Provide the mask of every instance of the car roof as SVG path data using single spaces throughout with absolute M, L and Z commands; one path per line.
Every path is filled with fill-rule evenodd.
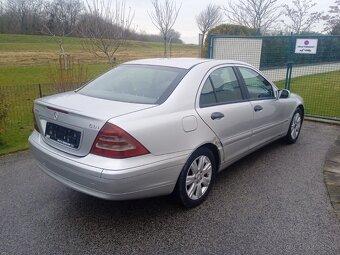
M 152 65 L 163 66 L 181 68 L 185 69 L 189 69 L 199 64 L 210 62 L 208 63 L 214 65 L 227 64 L 238 64 L 249 65 L 249 64 L 242 62 L 234 60 L 217 60 L 213 59 L 195 58 L 154 58 L 150 59 L 145 59 L 135 60 L 124 63 L 125 64 L 137 64 Z

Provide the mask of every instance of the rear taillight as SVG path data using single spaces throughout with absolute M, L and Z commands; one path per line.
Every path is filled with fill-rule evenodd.
M 40 132 L 37 122 L 34 111 L 34 107 L 32 107 L 32 110 L 33 122 L 35 130 L 40 133 Z
M 110 123 L 106 123 L 100 131 L 97 136 L 92 146 L 91 153 L 101 156 L 112 158 L 126 158 L 148 154 L 150 152 L 146 148 L 128 133 L 122 129 Z

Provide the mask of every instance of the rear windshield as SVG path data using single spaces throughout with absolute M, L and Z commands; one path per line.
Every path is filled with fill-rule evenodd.
M 177 68 L 160 66 L 138 65 L 120 65 L 87 84 L 79 90 L 77 92 L 84 95 L 111 100 L 131 103 L 152 104 L 160 104 L 166 100 L 173 91 L 184 76 L 188 70 Z

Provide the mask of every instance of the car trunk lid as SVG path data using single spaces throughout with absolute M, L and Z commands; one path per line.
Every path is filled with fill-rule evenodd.
M 40 131 L 45 142 L 51 146 L 62 151 L 78 156 L 85 156 L 90 152 L 92 145 L 98 133 L 105 123 L 110 119 L 127 114 L 149 108 L 155 106 L 148 104 L 140 104 L 121 102 L 96 98 L 79 94 L 75 92 L 64 93 L 36 100 L 34 106 L 34 112 Z

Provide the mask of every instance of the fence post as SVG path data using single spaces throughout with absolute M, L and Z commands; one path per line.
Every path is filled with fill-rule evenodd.
M 287 55 L 287 60 L 288 58 L 287 65 L 286 77 L 285 84 L 285 89 L 291 90 L 291 78 L 293 66 L 294 60 L 293 62 L 294 44 L 294 37 L 292 32 L 291 35 L 289 39 L 289 43 Z
M 286 89 L 290 90 L 291 88 L 291 78 L 293 66 L 293 62 L 287 62 L 287 68 L 285 82 L 285 89 Z
M 213 35 L 208 35 L 208 45 L 207 54 L 209 59 L 213 58 L 213 44 L 212 46 L 213 42 Z
M 39 92 L 39 97 L 41 98 L 42 97 L 42 93 L 41 84 L 38 84 Z

